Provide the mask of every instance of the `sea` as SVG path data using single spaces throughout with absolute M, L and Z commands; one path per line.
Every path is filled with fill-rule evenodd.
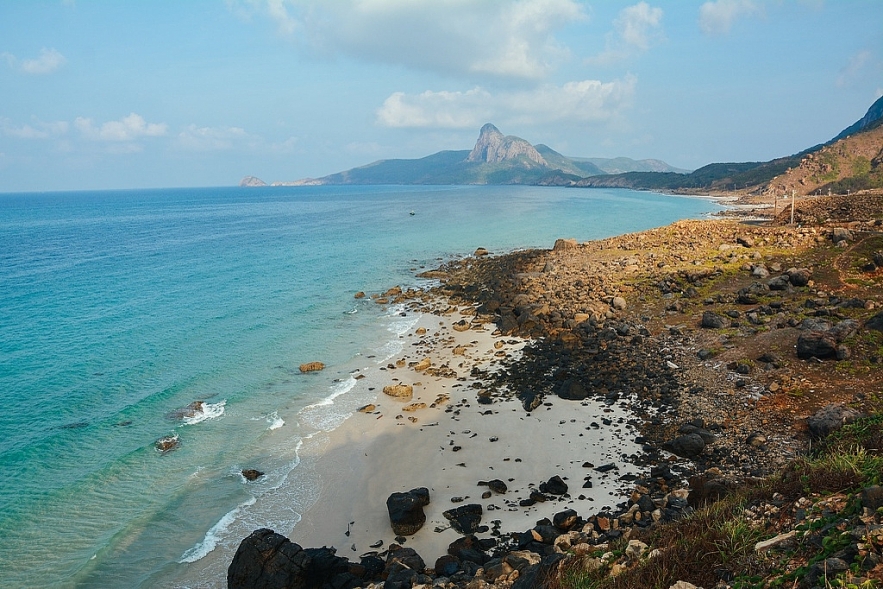
M 241 539 L 260 526 L 291 534 L 305 509 L 317 500 L 321 477 L 299 453 L 307 441 L 340 425 L 359 405 L 372 401 L 354 387 L 351 370 L 384 364 L 401 350 L 400 335 L 417 322 L 415 315 L 353 296 L 359 291 L 376 294 L 396 285 L 425 288 L 434 285 L 416 274 L 484 247 L 496 254 L 532 247 L 550 248 L 557 238 L 595 239 L 665 225 L 682 218 L 702 218 L 723 208 L 713 200 L 622 190 L 508 186 L 306 186 L 246 188 L 236 187 L 0 194 L 0 587 L 225 587 L 225 569 Z M 327 364 L 325 371 L 302 374 L 297 367 L 312 360 Z M 248 483 L 240 472 L 252 467 L 266 474 Z M 163 453 L 156 446 L 160 439 L 172 440 L 176 448 Z M 195 401 L 203 401 L 202 412 L 180 411 Z

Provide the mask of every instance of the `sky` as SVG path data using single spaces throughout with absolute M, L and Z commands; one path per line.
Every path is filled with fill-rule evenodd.
M 386 158 L 420 158 L 444 149 L 471 149 L 484 123 L 570 156 L 654 158 L 686 170 L 721 161 L 763 161 L 797 152 L 831 138 L 861 117 L 883 91 L 883 3 L 879 0 L 660 0 L 656 1 L 498 0 L 155 0 L 151 2 L 0 0 L 0 192 L 235 185 L 247 174 L 272 182 L 322 176 Z

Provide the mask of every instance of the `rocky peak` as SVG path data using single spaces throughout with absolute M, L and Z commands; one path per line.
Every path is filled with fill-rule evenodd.
M 479 137 L 473 149 L 465 161 L 476 162 L 497 163 L 516 159 L 522 156 L 527 159 L 541 166 L 549 165 L 540 153 L 526 140 L 513 136 L 504 136 L 492 123 L 487 123 L 481 128 Z
M 256 177 L 252 176 L 246 176 L 240 181 L 239 186 L 242 187 L 259 187 L 268 185 L 264 181 Z

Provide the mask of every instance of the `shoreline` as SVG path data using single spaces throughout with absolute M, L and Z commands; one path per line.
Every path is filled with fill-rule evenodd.
M 455 322 L 474 319 L 473 311 L 440 314 L 446 303 L 438 300 L 432 310 L 423 305 L 419 321 L 403 338 L 410 344 L 381 371 L 359 380 L 357 386 L 373 387 L 379 392 L 374 411 L 356 413 L 327 435 L 327 440 L 317 447 L 303 449 L 302 456 L 311 461 L 322 482 L 318 501 L 305 511 L 289 536 L 298 545 L 336 547 L 338 555 L 351 558 L 385 552 L 394 542 L 417 551 L 430 567 L 460 535 L 442 513 L 468 504 L 482 505 L 482 538 L 533 528 L 537 521 L 565 509 L 609 511 L 623 499 L 622 475 L 635 475 L 638 469 L 621 458 L 641 452 L 627 407 L 592 399 L 581 401 L 552 400 L 528 414 L 515 396 L 488 404 L 476 403 L 477 380 L 469 376 L 474 368 L 493 371 L 497 361 L 516 359 L 526 340 L 494 334 L 494 325 L 475 323 L 466 331 L 454 330 Z M 390 494 L 421 487 L 429 488 L 431 502 L 424 509 L 427 523 L 415 534 L 396 541 L 385 503 Z M 569 487 L 566 496 L 546 495 L 549 500 L 529 506 L 518 505 L 553 476 L 560 476 Z M 383 394 L 380 389 L 387 384 L 413 385 L 413 399 L 403 402 Z M 407 366 L 427 358 L 445 376 L 434 376 Z M 502 479 L 508 488 L 505 494 L 492 493 L 478 482 Z M 593 468 L 614 463 L 612 471 L 602 474 Z M 404 408 L 415 403 L 427 405 L 411 412 Z
M 521 250 L 497 258 L 471 257 L 424 274 L 442 282 L 430 292 L 461 308 L 434 334 L 436 350 L 457 342 L 446 333 L 456 325 L 494 322 L 496 334 L 517 334 L 529 344 L 496 372 L 473 364 L 462 401 L 453 400 L 462 418 L 414 427 L 371 437 L 359 428 L 358 414 L 327 452 L 325 467 L 339 466 L 332 500 L 314 506 L 290 536 L 291 546 L 334 546 L 338 552 L 309 548 L 306 553 L 332 559 L 334 572 L 349 575 L 353 586 L 400 587 L 439 582 L 449 586 L 527 587 L 562 567 L 590 565 L 581 557 L 604 554 L 597 565 L 612 576 L 642 567 L 629 550 L 644 554 L 655 530 L 678 530 L 679 521 L 705 505 L 759 484 L 802 456 L 816 436 L 813 423 L 837 407 L 853 414 L 880 412 L 877 391 L 883 377 L 874 367 L 882 361 L 871 333 L 853 340 L 837 334 L 881 329 L 880 267 L 863 262 L 861 246 L 881 248 L 883 217 L 868 208 L 858 208 L 859 220 L 836 221 L 828 227 L 757 225 L 729 220 L 680 221 L 664 227 L 588 242 L 560 238 L 551 250 Z M 538 429 L 514 432 L 534 470 L 511 477 L 513 452 L 492 457 L 478 455 L 479 469 L 460 477 L 475 462 L 467 443 L 494 432 L 485 428 L 499 413 L 506 436 L 536 417 Z M 429 487 L 426 526 L 413 537 L 394 539 L 382 501 L 390 492 Z M 620 441 L 634 436 L 634 447 L 593 459 L 585 455 L 594 441 L 574 449 L 572 442 L 586 439 L 581 427 L 614 403 L 622 413 L 603 422 Z M 574 496 L 583 476 L 617 454 L 620 460 L 640 444 L 630 457 L 630 471 L 609 476 L 625 483 L 608 487 L 600 501 Z M 467 501 L 481 506 L 485 528 L 452 533 L 438 513 Z M 521 511 L 520 498 L 556 474 L 566 478 L 571 494 Z M 487 504 L 501 499 L 489 493 L 484 504 L 474 499 L 491 472 L 509 483 L 516 502 L 499 511 Z M 241 575 L 244 551 L 289 539 L 258 529 L 242 542 L 230 570 Z M 837 338 L 837 354 L 805 351 L 800 342 L 822 337 Z M 539 450 L 560 432 L 572 445 L 551 456 Z M 705 584 L 719 572 L 699 569 L 693 574 Z M 486 408 L 489 414 L 468 422 L 469 410 Z M 347 488 L 348 474 L 368 481 Z M 572 411 L 593 405 L 589 419 Z M 346 442 L 357 443 L 362 458 L 347 449 Z M 362 565 L 344 564 L 358 556 Z M 625 548 L 625 556 L 608 551 Z

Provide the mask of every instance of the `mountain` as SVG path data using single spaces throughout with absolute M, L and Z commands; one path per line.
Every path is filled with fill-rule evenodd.
M 571 185 L 586 177 L 606 174 L 605 170 L 588 159 L 567 157 L 545 145 L 533 145 L 519 137 L 504 134 L 489 122 L 480 129 L 478 138 L 472 150 L 443 151 L 418 159 L 401 159 L 383 160 L 316 179 L 305 179 L 293 182 L 274 183 L 274 185 L 369 184 L 518 184 L 543 185 Z M 596 160 L 605 163 L 614 162 L 629 169 L 675 169 L 658 160 L 645 160 L 638 162 L 624 157 L 614 160 Z M 248 176 L 240 185 L 256 185 L 260 180 Z
M 811 147 L 799 153 L 765 162 L 713 163 L 686 174 L 672 174 L 668 172 L 630 172 L 585 178 L 572 183 L 566 181 L 561 184 L 585 187 L 616 187 L 684 192 L 705 192 L 737 190 L 768 194 L 795 191 L 799 194 L 830 191 L 839 193 L 864 188 L 883 187 L 883 132 L 879 131 L 883 125 L 883 98 L 876 100 L 864 116 L 828 142 Z

